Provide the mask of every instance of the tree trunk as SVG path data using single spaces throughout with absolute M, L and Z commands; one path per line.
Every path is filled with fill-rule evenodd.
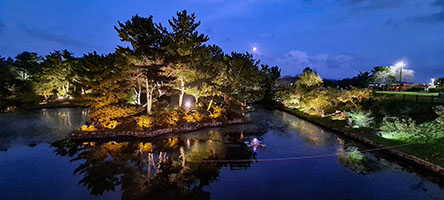
M 194 95 L 195 101 L 195 105 L 197 106 L 198 105 L 198 101 L 199 97 L 198 95 Z
M 182 75 L 180 79 L 181 83 L 181 88 L 180 86 L 181 93 L 179 97 L 179 102 L 178 106 L 181 107 L 182 107 L 184 94 L 185 92 L 184 93 L 185 88 L 185 84 Z
M 140 105 L 141 105 L 141 100 L 140 99 L 141 97 L 142 87 L 140 83 L 140 79 L 139 78 L 137 79 L 138 83 L 138 87 L 137 100 L 137 104 Z
M 211 99 L 207 109 L 208 112 L 210 110 L 213 102 L 213 99 Z
M 149 90 L 151 91 L 150 92 L 148 102 L 148 113 L 151 113 L 152 109 L 152 103 L 153 101 L 152 100 L 154 88 L 153 88 Z
M 150 104 L 149 99 L 150 94 L 149 90 L 148 79 L 149 78 L 145 77 L 145 83 L 146 91 L 147 107 L 147 113 L 149 114 L 151 111 L 151 106 L 148 104 Z

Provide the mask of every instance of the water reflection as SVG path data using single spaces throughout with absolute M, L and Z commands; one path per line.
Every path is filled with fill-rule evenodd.
M 83 124 L 87 122 L 89 118 L 87 109 L 77 108 L 65 108 L 61 109 L 44 109 L 32 111 L 25 114 L 23 113 L 16 113 L 0 114 L 0 149 L 5 151 L 12 146 L 27 146 L 29 145 L 34 146 L 40 143 L 51 143 L 66 138 L 71 131 L 78 128 Z
M 126 141 L 118 142 L 114 141 L 92 142 L 76 142 L 68 140 L 64 140 L 53 144 L 57 155 L 71 157 L 71 162 L 80 162 L 74 173 L 83 177 L 79 183 L 89 189 L 92 195 L 101 195 L 105 192 L 121 189 L 123 199 L 141 199 L 145 198 L 160 199 L 209 199 L 209 194 L 201 189 L 218 179 L 220 168 L 227 166 L 231 169 L 245 169 L 250 166 L 251 162 L 208 163 L 204 160 L 228 160 L 251 159 L 253 153 L 236 136 L 229 140 L 221 138 L 219 132 L 211 132 L 206 140 L 178 137 L 162 138 L 149 141 Z
M 288 126 L 292 129 L 298 131 L 301 138 L 302 139 L 309 144 L 316 146 L 325 146 L 331 137 L 331 133 L 327 132 L 323 129 L 311 123 L 304 120 L 302 120 L 292 115 L 282 112 L 276 111 L 275 114 L 276 115 L 280 116 L 284 124 Z

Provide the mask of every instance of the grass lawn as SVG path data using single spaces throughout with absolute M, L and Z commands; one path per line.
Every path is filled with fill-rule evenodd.
M 419 92 L 410 92 L 404 91 L 400 92 L 396 91 L 376 91 L 377 94 L 381 94 L 398 95 L 410 95 L 417 96 L 415 95 L 422 96 L 437 96 L 440 94 L 438 93 Z

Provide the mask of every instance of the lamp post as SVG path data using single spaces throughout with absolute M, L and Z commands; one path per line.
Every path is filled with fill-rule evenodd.
M 398 62 L 395 66 L 399 68 L 400 68 L 399 85 L 400 84 L 401 86 L 402 82 L 402 75 L 403 67 L 407 66 L 406 65 L 403 61 L 400 62 Z

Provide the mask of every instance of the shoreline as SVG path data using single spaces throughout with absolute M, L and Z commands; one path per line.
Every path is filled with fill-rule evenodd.
M 222 127 L 232 125 L 249 123 L 249 120 L 239 118 L 239 119 L 228 120 L 227 122 L 214 121 L 210 122 L 193 124 L 176 128 L 165 128 L 153 130 L 145 131 L 93 131 L 89 132 L 83 131 L 76 131 L 72 133 L 68 138 L 74 140 L 93 139 L 107 139 L 124 137 L 145 138 L 149 138 L 169 134 L 179 134 L 191 132 L 206 128 L 218 127 Z
M 380 153 L 381 152 L 396 156 L 397 159 L 404 161 L 417 167 L 420 167 L 440 176 L 442 178 L 444 178 L 444 168 L 441 166 L 430 162 L 413 155 L 395 149 L 367 138 L 359 135 L 358 133 L 354 133 L 334 126 L 330 126 L 326 123 L 319 120 L 310 119 L 307 114 L 303 113 L 299 111 L 288 108 L 277 107 L 276 109 L 290 114 L 307 121 L 337 134 L 342 135 L 369 146 L 376 148 L 381 148 Z

